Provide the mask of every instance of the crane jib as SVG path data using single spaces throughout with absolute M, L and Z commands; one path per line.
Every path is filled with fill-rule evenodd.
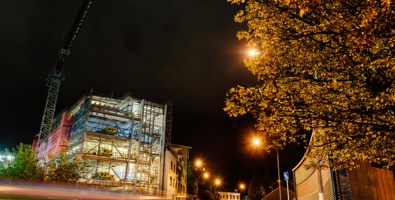
M 52 128 L 52 124 L 55 112 L 56 104 L 59 91 L 60 85 L 62 78 L 63 67 L 65 62 L 70 55 L 72 46 L 78 34 L 92 4 L 93 0 L 82 0 L 81 5 L 74 22 L 71 27 L 70 30 L 57 59 L 57 62 L 53 71 L 49 76 L 50 82 L 49 80 L 48 92 L 39 132 L 36 145 L 36 149 L 40 157 L 40 153 L 45 153 L 46 149 L 46 145 L 44 144 L 41 149 L 40 147 L 42 143 L 46 142 L 47 138 L 50 133 Z
M 77 15 L 76 19 L 71 27 L 71 28 L 63 46 L 63 49 L 67 50 L 71 50 L 73 43 L 76 38 L 83 23 L 87 15 L 92 4 L 93 0 L 83 0 L 79 11 Z

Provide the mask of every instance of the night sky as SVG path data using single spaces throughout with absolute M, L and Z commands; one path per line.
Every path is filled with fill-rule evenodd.
M 64 70 L 65 79 L 62 83 L 57 104 L 57 112 L 69 107 L 93 88 L 94 94 L 119 98 L 128 92 L 134 97 L 165 104 L 168 100 L 174 101 L 172 143 L 192 146 L 191 159 L 200 156 L 204 158 L 208 169 L 224 179 L 224 187 L 230 190 L 241 180 L 247 181 L 253 173 L 254 165 L 260 164 L 258 169 L 270 185 L 276 178 L 276 162 L 273 152 L 259 159 L 249 156 L 243 149 L 243 133 L 252 126 L 251 120 L 244 118 L 229 118 L 223 110 L 226 91 L 236 85 L 251 85 L 256 80 L 243 65 L 243 59 L 246 55 L 245 41 L 237 41 L 236 34 L 244 26 L 233 22 L 233 16 L 239 8 L 222 0 L 171 0 L 165 1 L 119 0 L 115 1 L 95 0 L 75 43 Z M 58 52 L 63 43 L 63 35 L 67 34 L 80 6 L 80 1 L 56 0 L 5 0 L 0 7 L 1 18 L 0 49 L 0 99 L 1 111 L 0 150 L 13 147 L 19 143 L 32 143 L 34 134 L 38 133 L 47 93 L 46 81 L 48 74 L 55 65 Z M 290 148 L 280 152 L 282 170 L 292 170 L 304 152 Z

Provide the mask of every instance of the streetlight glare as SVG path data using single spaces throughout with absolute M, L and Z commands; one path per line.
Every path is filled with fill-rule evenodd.
M 204 178 L 207 179 L 210 177 L 209 173 L 207 172 L 206 171 L 203 175 Z
M 264 153 L 266 149 L 268 149 L 267 141 L 265 137 L 265 134 L 255 129 L 252 128 L 244 130 L 242 136 L 242 141 L 243 145 L 241 146 L 245 149 L 243 150 L 248 153 L 248 156 L 264 156 Z
M 261 142 L 260 143 L 260 139 L 256 138 L 253 138 L 253 145 L 258 146 L 259 146 Z
M 263 137 L 264 141 L 262 145 L 261 144 L 261 138 L 255 137 L 254 137 L 252 141 L 252 145 L 254 146 L 256 150 L 261 151 L 266 148 L 264 146 L 264 145 L 266 146 L 267 145 L 266 138 Z M 279 155 L 278 150 L 277 148 L 273 148 L 276 150 L 277 164 L 277 170 L 278 180 L 279 196 L 279 200 L 282 200 L 281 189 L 281 185 L 280 168 Z
M 245 184 L 244 183 L 240 183 L 239 187 L 242 192 L 245 188 Z
M 201 167 L 202 166 L 202 162 L 199 158 L 198 160 L 196 160 L 195 164 L 197 167 Z
M 219 178 L 216 178 L 214 183 L 216 186 L 220 186 L 222 182 L 221 181 Z
M 250 57 L 252 57 L 258 55 L 259 55 L 259 51 L 258 51 L 255 49 L 250 49 L 248 53 Z

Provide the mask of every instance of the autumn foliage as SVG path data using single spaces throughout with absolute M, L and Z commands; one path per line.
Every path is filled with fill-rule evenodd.
M 283 148 L 286 144 L 307 138 L 313 129 L 325 130 L 325 134 L 319 136 L 319 147 L 314 152 L 328 155 L 331 166 L 335 168 L 344 167 L 355 167 L 356 160 L 364 160 L 388 168 L 395 168 L 395 15 L 395 3 L 389 0 L 246 0 L 227 0 L 242 7 L 235 17 L 235 21 L 247 25 L 246 29 L 238 32 L 238 38 L 247 41 L 248 46 L 257 50 L 260 53 L 245 60 L 246 67 L 257 77 L 256 86 L 235 86 L 228 91 L 224 110 L 231 116 L 237 116 L 249 113 L 255 117 L 257 129 L 272 139 L 276 148 Z

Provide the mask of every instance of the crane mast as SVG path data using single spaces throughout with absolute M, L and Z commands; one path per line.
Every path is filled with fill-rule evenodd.
M 87 15 L 93 1 L 94 0 L 82 0 L 81 6 L 79 11 L 69 32 L 60 51 L 57 59 L 56 64 L 53 70 L 50 74 L 48 78 L 48 92 L 39 132 L 36 147 L 37 151 L 39 146 L 42 142 L 47 140 L 47 138 L 51 131 L 52 127 L 52 122 L 54 117 L 56 106 L 58 96 L 61 82 L 63 78 L 63 71 L 64 65 L 66 61 L 70 54 L 72 46 Z

